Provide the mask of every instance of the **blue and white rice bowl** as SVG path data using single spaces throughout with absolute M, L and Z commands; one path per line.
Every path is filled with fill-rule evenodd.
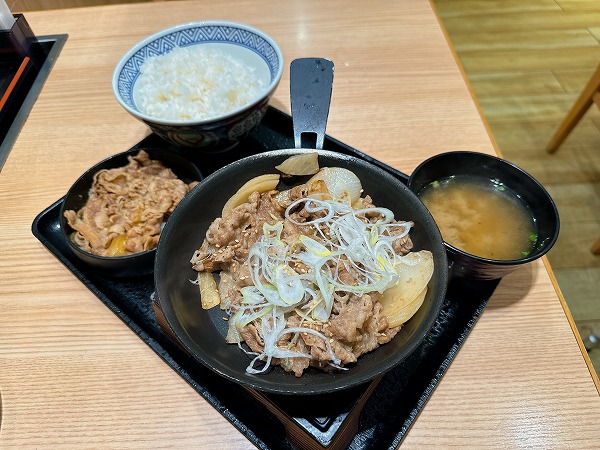
M 262 119 L 267 110 L 269 101 L 280 81 L 283 69 L 283 57 L 281 51 L 275 41 L 263 32 L 244 24 L 225 21 L 204 21 L 176 25 L 147 37 L 129 50 L 121 59 L 117 65 L 113 75 L 112 84 L 114 94 L 119 102 L 129 113 L 149 126 L 152 131 L 168 141 L 180 146 L 201 148 L 203 150 L 222 150 L 233 146 L 248 134 Z M 152 117 L 140 111 L 138 89 L 136 85 L 141 73 L 141 67 L 149 58 L 168 54 L 178 47 L 191 48 L 200 45 L 204 45 L 222 52 L 241 62 L 257 76 L 265 87 L 252 99 L 244 105 L 212 117 L 204 119 L 175 120 Z

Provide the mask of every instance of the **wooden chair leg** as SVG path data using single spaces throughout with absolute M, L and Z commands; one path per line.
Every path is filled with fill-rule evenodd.
M 591 248 L 591 252 L 596 255 L 600 255 L 600 236 L 594 243 Z
M 594 102 L 594 97 L 600 90 L 600 64 L 597 69 L 565 118 L 561 123 L 559 127 L 546 147 L 546 151 L 551 154 L 555 152 L 583 116 Z

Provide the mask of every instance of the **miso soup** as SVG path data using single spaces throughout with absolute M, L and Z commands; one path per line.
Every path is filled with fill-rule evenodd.
M 494 260 L 511 260 L 520 259 L 527 256 L 534 247 L 537 236 L 534 221 L 527 208 L 519 198 L 502 184 L 472 176 L 460 175 L 433 182 L 419 192 L 419 196 L 431 213 L 439 227 L 445 242 L 470 254 Z

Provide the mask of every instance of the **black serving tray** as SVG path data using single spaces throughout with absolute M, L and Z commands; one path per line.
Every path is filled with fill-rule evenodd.
M 395 448 L 400 444 L 483 311 L 499 281 L 451 280 L 439 317 L 424 341 L 405 362 L 371 383 L 332 394 L 302 397 L 269 394 L 251 390 L 224 379 L 197 362 L 174 341 L 161 322 L 161 313 L 152 300 L 154 288 L 152 275 L 134 278 L 112 278 L 99 274 L 72 255 L 61 237 L 59 212 L 62 198 L 36 216 L 32 226 L 33 234 L 86 286 L 111 310 L 118 316 L 174 370 L 254 444 L 261 449 L 372 449 Z M 271 107 L 262 122 L 247 138 L 234 148 L 218 154 L 209 154 L 173 146 L 152 134 L 131 148 L 164 147 L 185 154 L 197 164 L 205 176 L 226 164 L 247 155 L 280 148 L 294 148 L 291 117 Z M 383 168 L 405 182 L 406 175 L 326 135 L 324 149 L 357 156 Z

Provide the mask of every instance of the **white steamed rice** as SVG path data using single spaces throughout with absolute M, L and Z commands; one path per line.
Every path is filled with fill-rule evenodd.
M 136 83 L 136 103 L 141 112 L 156 119 L 173 120 L 202 120 L 218 116 L 243 106 L 256 99 L 266 87 L 266 83 L 255 74 L 255 68 L 247 66 L 239 59 L 235 58 L 216 48 L 210 48 L 203 45 L 197 45 L 190 47 L 177 47 L 167 54 L 148 58 L 140 68 L 140 75 Z

